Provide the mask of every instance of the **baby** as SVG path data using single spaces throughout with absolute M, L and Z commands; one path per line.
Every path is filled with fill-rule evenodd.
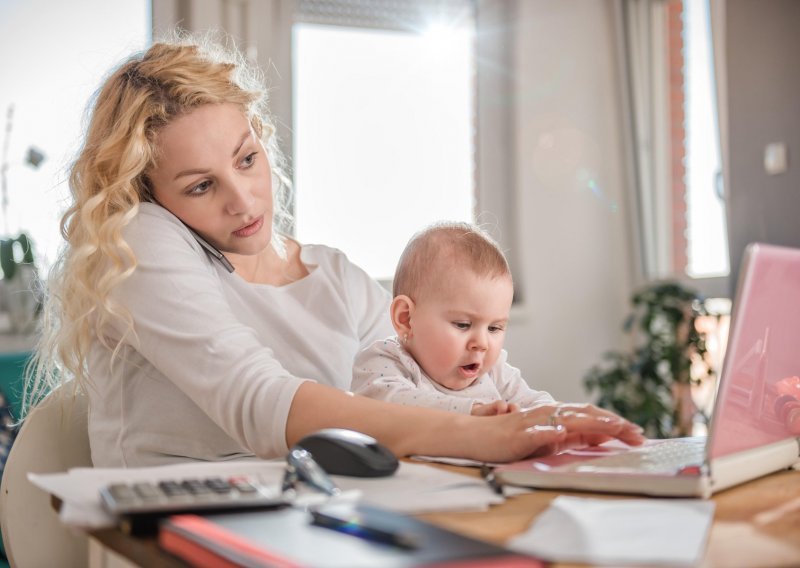
M 375 342 L 358 355 L 355 362 L 352 389 L 357 394 L 407 405 L 424 406 L 477 415 L 500 414 L 555 401 L 548 393 L 531 389 L 521 377 L 519 370 L 509 365 L 503 346 L 513 294 L 513 282 L 506 258 L 496 243 L 480 229 L 470 224 L 447 222 L 433 225 L 412 237 L 401 257 L 395 274 L 391 318 L 397 336 Z

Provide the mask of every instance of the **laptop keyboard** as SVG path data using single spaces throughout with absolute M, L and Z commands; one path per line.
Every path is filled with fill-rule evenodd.
M 557 471 L 570 472 L 594 472 L 601 471 L 621 473 L 630 472 L 639 472 L 673 474 L 678 473 L 689 475 L 699 474 L 705 459 L 705 437 L 666 440 L 641 448 L 635 448 L 613 455 L 582 460 L 557 467 Z

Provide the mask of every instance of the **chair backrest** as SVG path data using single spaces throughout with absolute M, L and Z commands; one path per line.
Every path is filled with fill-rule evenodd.
M 88 402 L 85 395 L 72 396 L 71 387 L 62 387 L 55 390 L 27 416 L 8 457 L 0 488 L 0 520 L 6 552 L 12 567 L 64 566 L 87 566 L 87 539 L 85 535 L 74 532 L 60 522 L 49 495 L 28 482 L 27 473 L 46 473 L 65 471 L 74 467 L 92 467 L 88 435 Z

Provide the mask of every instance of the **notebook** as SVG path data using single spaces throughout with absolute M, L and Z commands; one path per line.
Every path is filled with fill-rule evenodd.
M 494 473 L 497 479 L 506 484 L 544 488 L 570 489 L 668 496 L 708 496 L 721 490 L 791 466 L 800 460 L 800 324 L 800 250 L 754 242 L 745 251 L 735 299 L 725 359 L 719 378 L 715 405 L 707 437 L 650 440 L 642 447 L 628 447 L 621 443 L 609 443 L 598 447 L 573 450 L 545 458 L 526 460 L 497 467 Z
M 312 566 L 316 568 L 407 568 L 421 566 L 428 568 L 544 568 L 544 563 L 532 557 L 485 542 L 466 537 L 408 516 L 365 505 L 341 504 L 310 511 L 295 508 L 216 515 L 179 515 L 170 517 L 160 524 L 159 546 L 193 566 L 204 568 L 235 567 L 294 568 Z

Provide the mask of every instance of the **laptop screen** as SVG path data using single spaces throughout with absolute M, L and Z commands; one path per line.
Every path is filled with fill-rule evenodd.
M 722 369 L 710 434 L 710 458 L 717 458 L 733 453 L 758 447 L 800 435 L 800 331 L 800 250 L 754 243 L 746 249 L 736 297 L 725 361 Z

